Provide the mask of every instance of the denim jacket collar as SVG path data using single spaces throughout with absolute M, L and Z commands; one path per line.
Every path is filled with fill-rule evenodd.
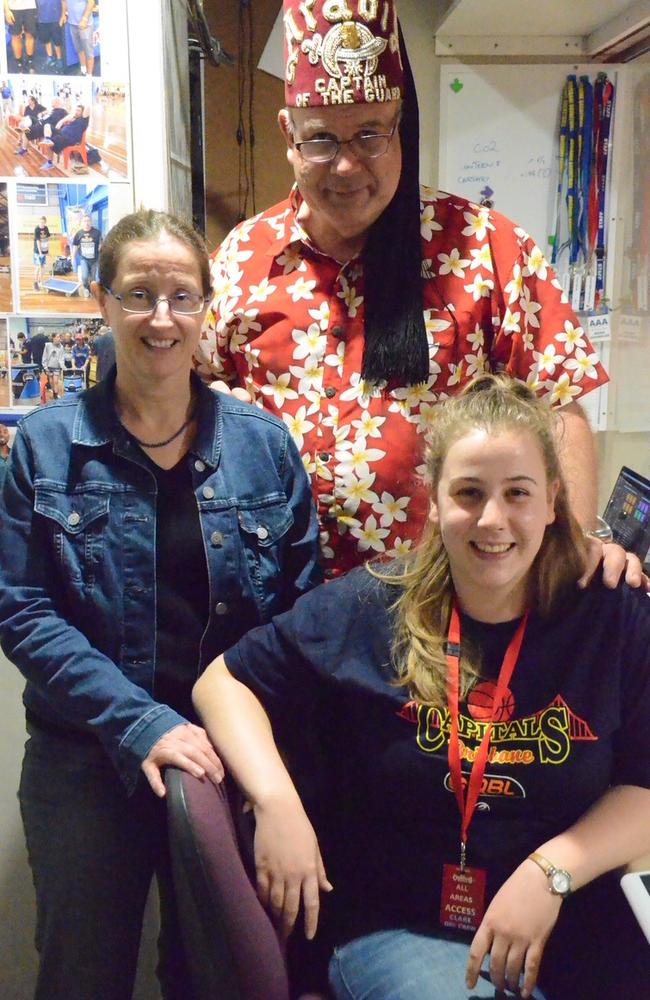
M 116 370 L 115 365 L 107 378 L 91 389 L 81 394 L 74 422 L 72 437 L 73 444 L 90 447 L 99 447 L 112 443 L 117 450 L 122 451 L 128 436 L 118 419 L 114 405 Z M 190 375 L 192 388 L 198 403 L 198 425 L 196 437 L 190 449 L 191 453 L 214 469 L 218 466 L 221 450 L 223 421 L 219 397 L 200 380 L 193 371 Z

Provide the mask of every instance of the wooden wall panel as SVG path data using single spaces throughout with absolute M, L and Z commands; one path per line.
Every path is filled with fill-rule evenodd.
M 205 64 L 205 134 L 207 237 L 210 248 L 216 247 L 238 219 L 238 164 L 239 148 L 236 141 L 238 114 L 238 65 L 214 67 Z M 285 143 L 277 124 L 277 114 L 284 102 L 283 85 L 280 80 L 256 69 L 254 75 L 254 106 L 256 189 L 256 205 L 258 212 L 287 196 L 294 175 L 286 160 Z M 204 7 L 214 35 L 229 53 L 238 58 L 238 22 L 239 0 L 207 0 Z M 250 0 L 253 12 L 254 62 L 256 67 L 281 5 L 280 0 Z

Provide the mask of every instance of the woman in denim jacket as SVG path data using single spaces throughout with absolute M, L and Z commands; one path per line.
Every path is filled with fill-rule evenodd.
M 190 998 L 171 897 L 161 770 L 171 764 L 218 783 L 224 771 L 203 729 L 193 723 L 190 691 L 203 667 L 251 628 L 286 607 L 318 580 L 316 517 L 303 464 L 284 424 L 257 408 L 204 388 L 190 370 L 211 286 L 204 243 L 188 226 L 161 212 L 141 211 L 119 221 L 103 243 L 94 293 L 104 319 L 115 334 L 117 370 L 96 388 L 26 415 L 18 431 L 5 481 L 0 536 L 0 634 L 3 650 L 27 678 L 24 699 L 29 733 L 20 786 L 21 807 L 37 896 L 40 967 L 36 996 L 40 1000 L 128 1000 L 132 993 L 144 905 L 154 871 L 161 891 L 160 977 L 165 998 Z

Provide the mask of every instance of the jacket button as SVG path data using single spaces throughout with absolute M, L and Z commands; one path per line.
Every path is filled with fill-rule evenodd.
M 215 489 L 209 486 L 205 486 L 202 490 L 202 494 L 205 499 L 213 499 L 215 495 Z
M 211 544 L 215 547 L 222 547 L 223 543 L 223 537 L 222 533 L 218 531 L 214 531 L 210 537 Z
M 327 398 L 331 398 L 335 396 L 336 395 L 336 391 L 335 387 L 331 386 L 328 386 L 325 390 L 325 395 Z
M 260 525 L 256 530 L 256 534 L 259 540 L 264 540 L 268 538 L 269 532 L 267 528 L 264 525 Z
M 335 325 L 332 329 L 331 332 L 333 336 L 339 339 L 343 338 L 345 334 L 345 328 L 339 325 Z
M 73 527 L 79 524 L 81 520 L 81 517 L 79 513 L 73 510 L 67 518 L 67 522 L 70 527 Z
M 227 603 L 223 602 L 217 602 L 214 609 L 216 615 L 222 616 L 227 614 L 229 609 Z
M 196 471 L 201 472 L 205 470 L 205 463 L 199 459 L 197 459 L 194 463 L 194 467 Z

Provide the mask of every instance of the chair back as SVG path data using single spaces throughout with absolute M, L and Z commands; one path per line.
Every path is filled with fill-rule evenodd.
M 174 882 L 185 949 L 196 1000 L 289 1000 L 289 987 L 283 951 L 270 918 L 261 905 L 242 861 L 225 782 L 216 788 L 208 779 L 200 780 L 179 769 L 167 768 L 165 773 L 169 833 Z

